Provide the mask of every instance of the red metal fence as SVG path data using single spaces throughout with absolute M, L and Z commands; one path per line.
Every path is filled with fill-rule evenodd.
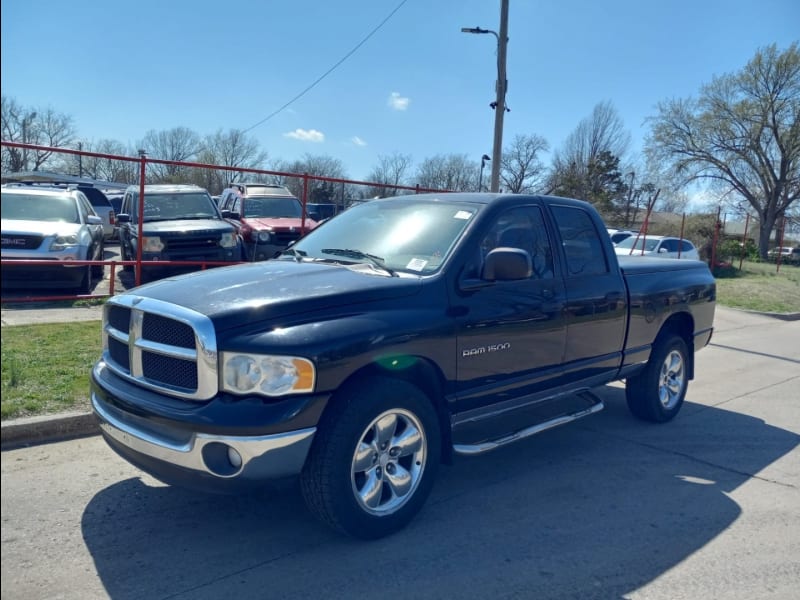
M 305 222 L 308 200 L 312 182 L 319 182 L 355 186 L 364 186 L 386 190 L 417 193 L 442 191 L 414 186 L 397 185 L 330 177 L 251 168 L 234 167 L 194 162 L 176 161 L 150 158 L 142 151 L 138 157 L 134 157 L 36 145 L 1 141 L 0 145 L 5 147 L 56 153 L 134 163 L 138 163 L 139 214 L 143 214 L 144 190 L 147 181 L 148 167 L 152 165 L 163 165 L 199 169 L 208 169 L 234 173 L 281 178 L 296 178 L 302 181 L 302 193 L 300 199 L 303 205 L 301 231 L 305 231 Z M 85 266 L 102 264 L 110 269 L 108 289 L 103 288 L 95 293 L 81 294 L 35 296 L 28 294 L 0 298 L 1 302 L 35 302 L 60 300 L 99 299 L 114 295 L 117 291 L 118 281 L 118 268 L 129 265 L 134 267 L 135 275 L 134 285 L 139 285 L 142 280 L 142 244 L 137 244 L 137 253 L 136 260 L 127 261 L 115 260 L 93 261 L 60 261 L 61 265 Z M 196 266 L 202 268 L 235 264 L 230 262 L 191 261 L 146 261 L 146 266 Z M 53 261 L 43 260 L 13 260 L 15 267 L 45 265 L 53 265 Z M 138 239 L 142 239 L 143 219 L 138 219 Z

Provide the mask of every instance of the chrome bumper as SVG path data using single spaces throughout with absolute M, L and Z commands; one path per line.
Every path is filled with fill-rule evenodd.
M 132 415 L 117 410 L 99 401 L 93 392 L 91 399 L 94 412 L 99 421 L 99 427 L 104 434 L 132 452 L 148 457 L 167 465 L 222 479 L 235 479 L 257 481 L 280 478 L 298 474 L 302 468 L 311 445 L 316 428 L 310 428 L 278 434 L 253 437 L 224 436 L 199 433 L 182 434 L 162 428 L 156 429 L 152 424 Z

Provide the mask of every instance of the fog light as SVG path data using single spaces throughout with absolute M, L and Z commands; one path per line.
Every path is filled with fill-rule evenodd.
M 229 463 L 237 470 L 242 466 L 242 458 L 238 451 L 232 447 L 228 447 L 228 451 L 227 451 Z

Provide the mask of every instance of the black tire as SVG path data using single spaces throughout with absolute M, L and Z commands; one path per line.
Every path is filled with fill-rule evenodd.
M 92 280 L 93 267 L 90 265 L 86 265 L 85 267 L 81 267 L 80 270 L 82 275 L 78 281 L 76 289 L 78 295 L 90 295 L 92 292 L 92 286 L 93 278 Z
M 635 376 L 626 379 L 626 397 L 628 406 L 633 415 L 643 420 L 659 423 L 670 421 L 677 415 L 681 408 L 688 388 L 688 352 L 686 343 L 679 335 L 669 334 L 657 339 L 648 363 L 642 371 Z
M 376 539 L 394 533 L 407 525 L 423 505 L 433 486 L 441 456 L 441 439 L 438 418 L 429 398 L 410 383 L 370 376 L 335 397 L 321 420 L 300 480 L 303 496 L 310 511 L 318 518 L 335 529 L 359 539 Z
M 92 270 L 93 270 L 93 274 L 96 278 L 101 279 L 104 277 L 104 270 L 105 266 L 101 264 L 97 265 L 93 265 Z M 100 241 L 99 247 L 98 260 L 104 260 L 105 257 L 104 252 L 104 241 Z
M 127 261 L 132 259 L 128 257 L 126 246 L 123 242 L 120 242 L 120 251 L 121 261 Z M 128 272 L 132 272 L 134 267 L 131 265 L 123 265 L 122 270 Z

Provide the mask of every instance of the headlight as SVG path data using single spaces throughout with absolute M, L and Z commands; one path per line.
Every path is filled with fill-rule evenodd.
M 68 235 L 60 236 L 56 236 L 50 246 L 49 250 L 55 252 L 64 250 L 69 247 L 77 246 L 79 244 L 78 240 L 78 236 L 74 234 L 70 234 Z
M 145 236 L 143 239 L 143 252 L 152 252 L 159 253 L 164 249 L 164 245 L 158 236 Z
M 268 231 L 264 230 L 262 231 L 258 231 L 257 234 L 257 241 L 260 243 L 267 243 L 271 241 L 271 233 Z
M 224 248 L 229 248 L 237 246 L 237 239 L 233 232 L 229 233 L 223 233 L 220 242 L 220 246 Z
M 272 356 L 221 352 L 222 368 L 222 386 L 224 390 L 238 394 L 256 393 L 272 396 L 309 392 L 313 391 L 315 383 L 315 369 L 312 362 L 304 358 L 289 356 Z

